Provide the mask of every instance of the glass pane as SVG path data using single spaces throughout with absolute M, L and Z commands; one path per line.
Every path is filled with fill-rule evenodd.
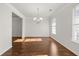
M 53 18 L 52 25 L 52 33 L 55 34 L 56 34 L 56 18 Z
M 72 25 L 72 39 L 75 40 L 79 40 L 79 6 L 77 6 L 74 10 L 73 20 Z

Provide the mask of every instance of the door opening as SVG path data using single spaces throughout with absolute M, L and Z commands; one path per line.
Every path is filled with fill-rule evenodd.
M 22 37 L 22 18 L 17 15 L 14 13 L 12 13 L 12 42 L 17 39 L 21 39 Z

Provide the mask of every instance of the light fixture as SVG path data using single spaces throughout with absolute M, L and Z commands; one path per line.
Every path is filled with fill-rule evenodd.
M 39 8 L 37 8 L 37 16 L 33 18 L 33 21 L 37 23 L 40 23 L 43 19 L 43 18 L 39 16 Z

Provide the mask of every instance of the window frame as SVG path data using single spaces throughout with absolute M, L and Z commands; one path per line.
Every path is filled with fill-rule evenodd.
M 78 37 L 79 33 L 78 35 L 79 32 L 79 28 L 78 30 L 79 26 L 79 21 L 76 20 L 79 19 L 79 15 L 77 15 L 77 10 L 78 12 L 79 10 L 79 5 L 77 5 L 77 6 L 76 5 L 74 9 L 73 7 L 73 13 L 72 17 L 73 15 L 72 22 L 72 41 L 76 43 L 79 43 L 79 39 Z M 78 10 L 76 9 L 77 8 L 78 8 Z
M 51 25 L 52 34 L 55 34 L 56 36 L 56 18 L 53 18 Z

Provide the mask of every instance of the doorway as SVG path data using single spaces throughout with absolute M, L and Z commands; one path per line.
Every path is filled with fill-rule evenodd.
M 14 13 L 12 13 L 12 42 L 17 39 L 21 39 L 22 37 L 22 18 L 17 15 Z

